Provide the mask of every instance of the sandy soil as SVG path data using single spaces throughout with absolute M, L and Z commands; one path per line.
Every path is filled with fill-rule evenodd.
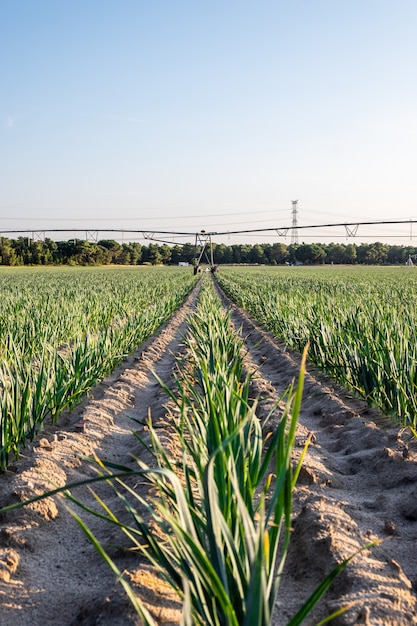
M 309 366 L 297 441 L 300 451 L 309 433 L 313 436 L 294 496 L 293 537 L 274 618 L 274 626 L 284 625 L 333 566 L 376 538 L 383 541 L 376 547 L 358 554 L 305 623 L 313 624 L 339 606 L 352 606 L 332 624 L 404 625 L 417 623 L 417 446 L 399 428 Z M 67 512 L 63 498 L 57 497 L 0 516 L 0 625 L 9 626 L 131 625 L 140 623 L 114 576 Z M 166 399 L 151 371 L 169 384 L 174 369 L 175 355 L 182 350 L 182 337 L 196 300 L 196 290 L 165 327 L 91 393 L 77 409 L 61 418 L 59 428 L 46 427 L 38 440 L 23 450 L 24 456 L 0 478 L 0 505 L 10 504 L 53 487 L 84 479 L 94 473 L 87 456 L 95 454 L 108 460 L 134 466 L 131 454 L 144 456 L 131 430 L 142 430 L 131 418 L 143 421 L 150 411 L 154 421 L 164 425 Z M 300 359 L 252 322 L 248 316 L 225 300 L 225 306 L 231 307 L 233 322 L 245 338 L 247 366 L 256 371 L 255 390 L 261 397 L 261 416 L 298 374 Z M 151 568 L 133 556 L 115 548 L 109 548 L 120 569 L 125 571 L 159 624 L 171 625 L 180 622 L 180 606 L 167 587 L 158 580 Z M 121 541 L 113 529 L 90 517 L 87 523 L 103 543 L 112 547 Z M 112 492 L 103 484 L 95 489 L 112 505 Z M 94 507 L 89 490 L 75 494 Z

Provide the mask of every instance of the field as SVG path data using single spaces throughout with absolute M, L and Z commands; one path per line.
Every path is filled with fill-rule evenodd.
M 350 267 L 292 268 L 256 269 L 226 268 L 219 277 L 220 284 L 234 301 L 244 308 L 265 327 L 292 349 L 301 352 L 309 343 L 309 359 L 339 382 L 366 398 L 369 403 L 377 406 L 386 414 L 415 430 L 417 423 L 417 275 L 412 268 Z
M 0 624 L 10 625 L 165 624 L 199 624 L 316 624 L 333 612 L 332 624 L 412 624 L 416 622 L 415 570 L 417 454 L 411 432 L 415 427 L 415 359 L 414 316 L 417 274 L 404 268 L 235 268 L 195 278 L 188 268 L 14 269 L 0 272 L 2 371 L 1 460 L 6 471 L 0 476 L 0 569 Z M 343 562 L 346 566 L 318 604 L 304 605 L 313 592 Z M 310 363 L 305 374 L 300 354 L 308 341 Z M 44 499 L 40 494 L 54 488 L 60 495 Z M 21 502 L 36 497 L 30 505 L 21 507 Z
M 0 431 L 0 470 L 6 469 L 11 452 L 16 458 L 22 445 L 41 431 L 43 420 L 49 415 L 53 423 L 62 411 L 75 405 L 81 397 L 147 338 L 175 311 L 195 281 L 183 271 L 177 269 L 157 273 L 148 269 L 108 268 L 104 270 L 78 269 L 32 269 L 9 270 L 3 267 L 0 276 L 0 354 L 1 418 Z

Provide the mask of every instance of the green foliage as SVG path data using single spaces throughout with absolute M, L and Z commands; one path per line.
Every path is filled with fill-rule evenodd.
M 100 380 L 109 373 L 131 352 L 157 329 L 179 305 L 195 282 L 195 277 L 176 268 L 152 270 L 142 268 L 128 269 L 29 269 L 4 270 L 0 274 L 0 296 L 2 303 L 0 316 L 0 471 L 6 468 L 11 454 L 18 457 L 20 446 L 41 430 L 44 419 L 49 415 L 54 422 L 64 409 L 71 408 Z
M 274 435 L 264 442 L 261 425 L 256 415 L 257 401 L 250 399 L 250 376 L 244 376 L 240 342 L 236 340 L 228 318 L 211 288 L 203 289 L 197 312 L 192 319 L 186 341 L 187 352 L 176 382 L 176 390 L 163 386 L 176 407 L 171 414 L 173 435 L 179 446 L 178 457 L 169 457 L 149 418 L 150 445 L 143 443 L 152 454 L 154 465 L 150 466 L 137 457 L 138 472 L 152 485 L 157 496 L 148 501 L 119 476 L 129 470 L 120 466 L 112 476 L 110 463 L 103 476 L 112 483 L 132 520 L 131 524 L 122 523 L 101 500 L 105 517 L 129 536 L 133 549 L 155 565 L 183 601 L 183 623 L 218 626 L 266 626 L 270 624 L 290 540 L 292 493 L 300 467 L 293 468 L 291 460 L 303 386 L 303 369 L 296 389 L 289 388 L 280 400 L 285 406 Z M 77 515 L 79 522 L 108 563 L 110 558 Z M 146 624 L 156 624 L 143 607 L 137 610 Z
M 206 276 L 197 310 L 190 322 L 190 329 L 185 338 L 186 354 L 179 362 L 175 388 L 163 387 L 173 403 L 168 437 L 176 444 L 176 454 L 168 454 L 149 416 L 147 425 L 151 440 L 149 444 L 136 435 L 151 456 L 153 464 L 147 465 L 139 455 L 136 470 L 96 459 L 98 468 L 97 476 L 36 497 L 27 504 L 60 492 L 83 510 L 119 528 L 129 540 L 132 552 L 151 563 L 176 592 L 183 603 L 182 624 L 192 626 L 268 626 L 272 623 L 273 611 L 282 578 L 291 534 L 292 495 L 307 446 L 294 467 L 292 459 L 296 428 L 301 405 L 306 354 L 304 352 L 298 384 L 285 392 L 266 420 L 279 417 L 273 435 L 264 439 L 257 413 L 257 400 L 251 398 L 251 376 L 243 374 L 242 345 L 231 328 L 230 319 L 209 285 L 210 277 Z M 81 517 L 70 508 L 70 512 L 117 577 L 145 625 L 156 626 L 156 622 L 126 578 Z M 76 498 L 74 491 L 77 486 L 90 484 L 105 480 L 118 496 L 117 512 L 113 512 L 102 498 L 94 496 L 101 509 L 89 508 Z M 347 559 L 330 573 L 288 624 L 294 626 L 301 624 L 338 574 L 352 559 Z M 153 487 L 151 498 L 125 478 L 139 476 Z M 4 508 L 2 512 L 25 505 L 19 502 Z M 343 613 L 345 606 L 321 623 Z
M 235 268 L 222 271 L 217 278 L 229 296 L 294 350 L 302 351 L 309 342 L 309 358 L 339 382 L 363 395 L 368 400 L 406 425 L 417 426 L 417 325 L 415 321 L 417 306 L 417 278 L 413 269 L 377 268 L 325 269 L 291 268 L 271 270 L 255 270 Z
M 20 237 L 16 240 L 0 237 L 0 265 L 12 266 L 21 265 L 102 265 L 171 264 L 176 265 L 180 262 L 192 263 L 195 253 L 195 246 L 189 242 L 182 245 L 173 245 L 150 243 L 146 246 L 137 242 L 121 243 L 114 240 L 101 240 L 96 243 L 79 239 L 55 242 L 47 238 L 43 241 L 33 241 L 26 237 Z M 403 265 L 407 262 L 408 256 L 417 254 L 417 248 L 410 246 L 389 245 L 378 242 L 367 244 L 304 243 L 287 245 L 283 242 L 227 245 L 213 242 L 215 264 L 252 264 L 281 265 L 287 263 L 302 263 L 307 265 L 332 264 Z

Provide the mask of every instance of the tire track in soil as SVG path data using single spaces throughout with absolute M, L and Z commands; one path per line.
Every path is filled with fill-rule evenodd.
M 312 624 L 336 607 L 351 601 L 352 608 L 332 624 L 405 625 L 417 623 L 414 587 L 417 582 L 416 556 L 417 520 L 417 453 L 396 427 L 320 373 L 309 367 L 297 439 L 300 450 L 309 433 L 314 434 L 294 496 L 293 536 L 274 618 L 274 626 L 284 625 L 332 566 L 374 538 L 385 539 L 381 545 L 358 556 L 339 578 L 306 624 Z M 63 508 L 62 498 L 48 501 L 4 515 L 0 522 L 0 625 L 5 626 L 41 626 L 133 625 L 139 622 L 115 577 Z M 26 457 L 17 463 L 11 472 L 0 477 L 1 505 L 28 497 L 34 491 L 49 488 L 48 478 L 61 485 L 92 475 L 91 467 L 80 456 L 96 453 L 103 458 L 127 465 L 139 449 L 133 436 L 131 416 L 143 421 L 150 410 L 153 418 L 164 424 L 166 398 L 150 372 L 152 368 L 164 382 L 171 383 L 175 359 L 198 293 L 198 287 L 168 323 L 98 387 L 76 410 L 60 419 L 61 429 L 46 428 L 39 439 L 25 451 Z M 256 372 L 253 392 L 260 395 L 261 418 L 298 374 L 300 358 L 286 349 L 223 296 L 224 305 L 232 310 L 232 320 L 245 339 L 247 366 Z M 120 568 L 130 571 L 129 576 L 161 624 L 178 624 L 180 607 L 149 566 L 135 558 L 112 552 Z M 87 520 L 100 540 L 114 545 L 119 539 L 109 527 L 96 527 L 93 519 Z M 81 420 L 85 422 L 85 432 L 75 432 L 74 427 Z M 102 494 L 105 485 L 95 488 Z

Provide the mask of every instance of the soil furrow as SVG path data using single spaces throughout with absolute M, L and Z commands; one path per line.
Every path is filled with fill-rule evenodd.
M 41 501 L 28 507 L 7 513 L 0 518 L 0 625 L 5 626 L 60 626 L 98 624 L 111 626 L 137 624 L 138 619 L 111 571 L 87 540 L 74 521 L 64 509 L 62 497 Z M 25 458 L 18 461 L 12 471 L 0 476 L 1 506 L 26 499 L 37 493 L 93 476 L 92 464 L 82 458 L 93 454 L 110 461 L 133 466 L 132 454 L 138 454 L 138 443 L 131 430 L 142 429 L 132 418 L 143 423 L 150 411 L 155 420 L 164 416 L 166 399 L 152 372 L 169 384 L 175 365 L 175 355 L 182 350 L 181 341 L 198 294 L 198 286 L 184 304 L 161 330 L 90 394 L 88 398 L 70 414 L 61 417 L 61 429 L 45 428 L 41 437 L 24 451 Z M 144 567 L 136 582 L 146 590 L 148 604 L 162 605 L 165 623 L 178 622 L 178 606 L 166 590 L 163 594 L 151 572 Z M 93 516 L 88 516 L 88 524 L 104 544 L 112 544 L 117 540 L 109 525 L 100 525 Z M 73 492 L 85 503 L 94 506 L 94 501 L 84 487 Z M 106 489 L 106 502 L 113 506 L 118 504 L 111 491 Z M 128 557 L 118 558 L 119 568 L 132 565 Z M 105 485 L 94 488 L 102 495 Z
M 274 625 L 285 624 L 326 573 L 337 563 L 371 541 L 384 540 L 377 547 L 361 552 L 341 575 L 306 624 L 312 624 L 339 605 L 351 603 L 352 607 L 332 624 L 402 625 L 416 623 L 417 456 L 401 430 L 313 368 L 308 368 L 298 438 L 299 451 L 309 435 L 312 439 L 294 496 L 293 538 L 279 595 Z M 61 497 L 6 514 L 0 520 L 0 625 L 5 626 L 137 625 L 138 621 L 114 576 L 66 512 Z M 61 429 L 46 429 L 10 472 L 0 476 L 1 505 L 21 500 L 54 484 L 62 485 L 91 476 L 94 470 L 83 457 L 93 454 L 124 465 L 134 462 L 131 455 L 143 454 L 131 430 L 141 430 L 150 410 L 153 420 L 163 428 L 167 401 L 151 371 L 171 385 L 176 355 L 182 351 L 182 338 L 197 297 L 198 288 L 162 330 L 93 391 L 77 409 L 61 419 Z M 261 419 L 298 375 L 300 360 L 250 319 L 246 314 L 224 298 L 224 305 L 232 310 L 232 321 L 245 339 L 247 366 L 256 372 L 253 393 L 260 396 Z M 125 568 L 161 624 L 178 624 L 181 607 L 145 564 L 113 549 L 119 567 Z M 108 525 L 104 528 L 89 520 L 101 541 L 115 545 L 120 539 Z M 267 428 L 273 428 L 280 415 L 277 409 Z M 85 502 L 94 502 L 84 489 Z M 105 485 L 96 489 L 104 494 Z
M 393 425 L 377 411 L 310 366 L 306 378 L 298 431 L 298 443 L 301 449 L 309 433 L 312 439 L 294 495 L 293 537 L 278 600 L 274 624 L 284 624 L 304 602 L 320 581 L 336 564 L 371 542 L 382 541 L 378 546 L 360 553 L 336 581 L 319 606 L 305 623 L 312 624 L 342 606 L 351 605 L 350 610 L 333 620 L 333 624 L 405 625 L 417 623 L 417 551 L 417 454 L 402 428 Z M 291 352 L 257 324 L 243 311 L 235 306 L 222 294 L 225 306 L 231 307 L 234 325 L 241 330 L 246 340 L 248 366 L 257 371 L 257 389 L 268 409 L 299 374 L 300 356 Z

